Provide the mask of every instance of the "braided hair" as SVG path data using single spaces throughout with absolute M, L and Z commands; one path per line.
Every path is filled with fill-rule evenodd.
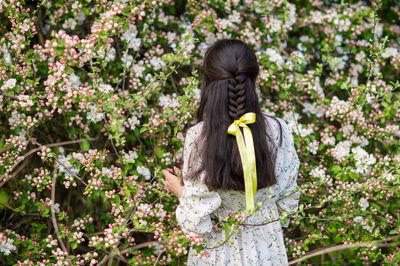
M 191 180 L 198 178 L 201 171 L 205 171 L 204 181 L 209 189 L 234 190 L 244 191 L 243 169 L 235 137 L 227 132 L 227 128 L 235 119 L 239 119 L 245 113 L 253 111 L 256 115 L 256 123 L 248 124 L 253 135 L 256 159 L 257 177 L 257 189 L 263 188 L 277 183 L 275 172 L 275 163 L 277 148 L 275 144 L 268 145 L 267 138 L 270 128 L 267 121 L 261 111 L 257 94 L 255 88 L 255 80 L 259 73 L 259 68 L 256 56 L 249 46 L 241 40 L 233 39 L 222 39 L 217 41 L 207 49 L 201 71 L 203 76 L 201 83 L 201 97 L 197 117 L 198 122 L 203 122 L 202 132 L 195 142 L 195 148 L 189 156 L 189 163 L 193 162 L 192 157 L 196 152 L 202 163 L 197 168 L 189 166 L 189 172 L 184 178 Z
M 233 78 L 228 79 L 228 111 L 229 115 L 233 120 L 238 119 L 246 112 L 245 104 L 246 102 L 245 88 L 246 89 L 244 81 L 249 77 L 244 74 L 239 74 L 241 75 L 238 75 Z

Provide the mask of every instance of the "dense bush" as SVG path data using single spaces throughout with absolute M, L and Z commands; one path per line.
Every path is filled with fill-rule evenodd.
M 399 248 L 395 248 L 400 231 L 400 190 L 399 109 L 400 92 L 398 80 L 400 72 L 400 4 L 395 1 L 273 1 L 126 1 L 30 1 L 0 0 L 1 19 L 0 36 L 0 259 L 0 264 L 97 264 L 121 262 L 132 264 L 183 264 L 190 244 L 201 247 L 201 237 L 194 235 L 184 235 L 176 223 L 174 210 L 178 201 L 163 188 L 161 170 L 174 165 L 180 166 L 185 130 L 194 123 L 199 97 L 200 63 L 206 48 L 215 40 L 229 37 L 242 39 L 256 51 L 262 69 L 257 86 L 264 112 L 285 119 L 292 128 L 301 164 L 298 182 L 302 197 L 299 213 L 289 214 L 291 225 L 284 233 L 290 260 L 300 259 L 302 263 L 361 264 L 365 261 L 396 265 L 400 263 Z M 230 218 L 226 223 L 236 225 L 240 221 Z

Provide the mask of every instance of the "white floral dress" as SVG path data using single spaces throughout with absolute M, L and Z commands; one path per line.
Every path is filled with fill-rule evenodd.
M 239 232 L 232 236 L 234 244 L 227 242 L 219 247 L 209 250 L 211 257 L 202 257 L 197 255 L 194 249 L 189 250 L 187 265 L 288 265 L 288 259 L 283 236 L 282 227 L 287 227 L 289 223 L 289 218 L 285 224 L 278 221 L 259 226 L 239 226 Z M 218 241 L 225 238 L 225 234 L 222 230 L 218 232 L 212 229 L 216 221 L 212 218 L 220 216 L 225 217 L 230 212 L 246 208 L 245 192 L 232 190 L 228 191 L 209 191 L 207 187 L 203 182 L 206 171 L 202 171 L 199 177 L 195 182 L 184 179 L 185 183 L 179 205 L 176 210 L 176 219 L 184 232 L 194 232 L 200 234 L 207 242 L 207 247 L 214 247 L 219 245 Z M 293 137 L 290 128 L 284 120 L 278 118 L 282 127 L 282 144 L 279 148 L 280 140 L 280 128 L 277 121 L 269 116 L 265 116 L 272 129 L 272 139 L 278 144 L 278 151 L 275 171 L 279 183 L 270 187 L 258 189 L 254 198 L 255 203 L 261 201 L 263 206 L 258 212 L 246 220 L 246 224 L 261 224 L 270 218 L 277 219 L 283 210 L 287 212 L 297 211 L 301 192 L 296 191 L 298 171 L 300 163 L 294 147 Z M 201 159 L 197 156 L 192 162 L 188 161 L 191 149 L 195 148 L 194 141 L 200 134 L 204 122 L 200 122 L 189 129 L 186 135 L 183 152 L 183 165 L 182 174 L 184 178 L 193 164 L 199 164 Z

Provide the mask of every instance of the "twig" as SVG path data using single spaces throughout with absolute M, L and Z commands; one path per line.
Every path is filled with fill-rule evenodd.
M 85 182 L 78 176 L 71 171 L 70 168 L 69 168 L 59 160 L 56 158 L 54 158 L 58 164 L 62 165 L 66 170 L 76 178 L 82 182 L 85 186 L 87 186 L 89 185 Z M 40 148 L 41 148 L 46 145 L 41 145 L 41 144 L 32 139 L 30 140 L 35 144 L 40 146 Z
M 82 139 L 70 141 L 55 143 L 44 145 L 38 144 L 42 146 L 40 147 L 38 147 L 31 150 L 25 154 L 24 155 L 22 159 L 23 160 L 18 161 L 12 166 L 11 171 L 21 162 L 25 160 L 27 157 L 36 152 L 42 149 L 43 145 L 45 147 L 53 147 L 67 145 L 81 142 L 83 140 L 94 140 L 97 138 L 85 138 L 87 139 Z M 6 177 L 6 174 L 5 174 L 0 177 L 0 187 L 1 187 L 12 178 L 17 174 L 13 174 Z M 18 168 L 17 172 L 19 170 Z
M 55 191 L 57 175 L 57 169 L 56 167 L 53 171 L 51 195 L 51 211 L 52 223 L 60 245 L 63 251 L 67 254 L 67 258 L 69 265 L 71 265 L 71 261 L 69 257 L 69 254 L 64 244 L 60 235 L 58 226 L 55 214 L 55 208 L 54 210 L 55 200 Z
M 390 237 L 386 239 L 360 243 L 356 244 L 347 244 L 337 245 L 332 247 L 324 248 L 323 249 L 311 252 L 309 254 L 302 257 L 293 261 L 289 262 L 289 266 L 300 262 L 313 257 L 321 255 L 350 248 L 362 247 L 372 245 L 380 246 L 384 246 L 396 244 L 400 244 L 400 242 L 396 242 L 389 244 L 379 244 L 379 243 L 392 240 L 393 239 L 399 239 L 400 235 L 395 235 L 397 236 Z

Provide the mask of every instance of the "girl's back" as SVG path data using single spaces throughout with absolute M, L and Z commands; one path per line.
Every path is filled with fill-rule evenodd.
M 294 146 L 291 130 L 284 120 L 267 116 L 262 113 L 255 85 L 260 70 L 256 56 L 250 47 L 241 40 L 224 39 L 216 42 L 208 48 L 204 56 L 200 103 L 197 115 L 198 123 L 187 131 L 183 152 L 183 186 L 177 177 L 165 170 L 167 188 L 179 197 L 180 202 L 176 210 L 176 217 L 183 231 L 199 233 L 207 242 L 208 257 L 196 257 L 192 248 L 190 252 L 187 265 L 283 265 L 288 263 L 281 226 L 288 226 L 288 219 L 281 222 L 278 218 L 280 210 L 290 212 L 298 209 L 299 193 L 295 191 L 299 162 Z M 238 232 L 231 236 L 233 242 L 225 241 L 225 232 L 215 229 L 216 217 L 225 217 L 236 211 L 243 210 L 253 211 L 256 202 L 262 202 L 262 208 L 253 215 L 246 218 L 239 227 Z M 224 244 L 218 244 L 221 239 Z
M 254 202 L 262 202 L 262 208 L 244 222 L 250 226 L 240 226 L 238 233 L 233 236 L 234 244 L 227 244 L 208 250 L 210 255 L 208 258 L 196 256 L 194 250 L 189 251 L 188 265 L 284 265 L 288 262 L 283 239 L 282 226 L 287 227 L 289 219 L 283 226 L 277 218 L 283 210 L 287 212 L 297 211 L 300 193 L 295 191 L 297 186 L 297 176 L 299 165 L 299 160 L 295 150 L 291 131 L 287 124 L 281 118 L 273 118 L 265 115 L 272 128 L 272 133 L 268 141 L 274 141 L 276 145 L 280 143 L 280 124 L 282 128 L 282 145 L 278 147 L 276 163 L 277 184 L 265 188 L 259 189 L 254 197 Z M 207 247 L 214 247 L 219 246 L 219 241 L 225 239 L 225 232 L 212 230 L 219 216 L 226 217 L 232 212 L 245 209 L 246 205 L 245 192 L 235 190 L 222 190 L 210 191 L 204 183 L 205 172 L 203 170 L 196 181 L 184 180 L 185 184 L 179 206 L 176 211 L 176 218 L 184 231 L 199 233 L 207 242 Z M 189 154 L 197 151 L 197 141 L 202 129 L 203 123 L 202 121 L 189 129 L 186 136 L 183 157 L 184 162 L 183 173 L 184 178 L 191 167 L 198 167 L 202 164 L 199 156 L 193 156 L 194 160 L 189 161 Z M 278 221 L 267 223 L 266 221 L 271 218 Z

